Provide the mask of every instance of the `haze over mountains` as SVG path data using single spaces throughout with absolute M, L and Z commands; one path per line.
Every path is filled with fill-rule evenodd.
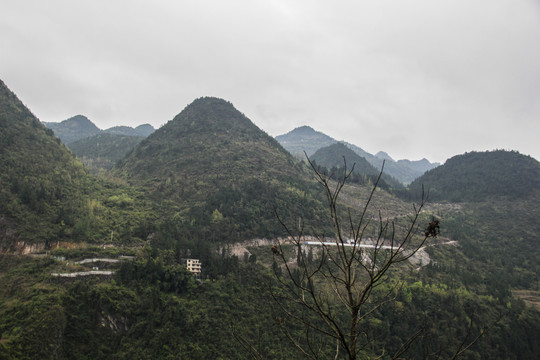
M 0 315 L 0 359 L 90 359 L 128 358 L 251 359 L 251 353 L 237 343 L 239 338 L 257 341 L 257 351 L 274 360 L 303 357 L 277 326 L 289 326 L 269 290 L 270 283 L 286 279 L 286 271 L 276 263 L 275 238 L 293 234 L 329 237 L 335 224 L 328 214 L 325 195 L 305 161 L 299 161 L 226 100 L 210 97 L 197 98 L 169 122 L 144 139 L 100 132 L 72 143 L 72 153 L 0 82 Z M 428 358 L 426 351 L 450 358 L 466 334 L 474 336 L 488 329 L 476 344 L 464 353 L 470 358 L 536 360 L 540 352 L 539 269 L 540 162 L 511 150 L 460 154 L 396 192 L 392 177 L 382 178 L 389 186 L 374 190 L 369 181 L 348 183 L 336 205 L 346 225 L 348 216 L 362 216 L 366 199 L 373 189 L 373 210 L 365 214 L 374 228 L 358 229 L 369 237 L 383 219 L 389 219 L 389 239 L 405 227 L 418 190 L 423 184 L 434 200 L 425 207 L 411 236 L 420 238 L 431 220 L 439 219 L 441 233 L 424 245 L 422 261 L 402 261 L 377 290 L 386 301 L 361 326 L 378 338 L 365 352 L 366 358 L 395 353 L 406 343 L 409 358 Z M 73 154 L 80 144 L 89 155 L 92 142 L 112 145 L 106 138 L 140 140 L 103 176 L 92 177 Z M 379 170 L 345 144 L 335 142 L 316 149 L 310 157 L 320 165 L 339 167 L 343 155 L 357 166 L 358 176 L 369 180 Z M 302 279 L 301 262 L 325 262 L 327 251 L 289 246 L 287 261 L 294 279 Z M 107 274 L 58 279 L 51 274 L 81 272 L 83 259 L 113 257 L 119 266 Z M 186 258 L 199 259 L 203 265 L 201 279 L 196 281 L 181 262 Z M 319 345 L 331 359 L 335 357 L 335 340 L 323 341 Z M 408 342 L 422 327 L 428 327 L 427 341 Z M 113 147 L 93 148 L 95 159 L 113 151 Z M 306 331 L 302 326 L 285 328 L 290 334 L 302 336 Z M 346 316 L 348 311 L 338 301 L 331 311 Z M 307 128 L 308 147 L 320 136 Z M 395 163 L 382 151 L 376 157 Z M 290 234 L 276 218 L 277 213 L 289 228 Z M 83 119 L 79 119 L 91 133 L 94 128 Z M 40 256 L 21 256 L 23 250 Z
M 75 141 L 67 145 L 72 152 L 76 155 L 91 173 L 96 174 L 103 170 L 109 170 L 113 168 L 116 163 L 120 160 L 145 138 L 141 136 L 123 135 L 104 132 Z
M 309 159 L 313 162 L 328 169 L 341 169 L 347 166 L 347 170 L 353 170 L 355 174 L 367 177 L 363 182 L 366 183 L 368 178 L 374 183 L 381 170 L 376 168 L 372 165 L 363 157 L 362 157 L 342 143 L 334 143 L 334 144 L 318 149 Z M 396 190 L 400 189 L 404 189 L 403 184 L 383 171 L 379 185 L 381 188 L 388 189 L 392 188 Z
M 91 121 L 86 117 L 82 115 L 77 115 L 68 119 L 58 123 L 50 122 L 42 122 L 45 126 L 52 130 L 57 137 L 72 150 L 74 154 L 78 157 L 91 173 L 97 174 L 104 170 L 110 170 L 116 162 L 125 156 L 130 151 L 141 141 L 156 130 L 150 125 L 146 124 L 140 125 L 135 128 L 127 126 L 116 126 L 105 130 L 101 130 Z
M 431 163 L 426 159 L 414 161 L 404 159 L 396 161 L 384 152 L 380 151 L 377 155 L 373 155 L 365 151 L 361 148 L 353 144 L 342 142 L 360 156 L 364 158 L 373 166 L 380 170 L 385 159 L 385 173 L 397 179 L 404 184 L 408 184 L 428 170 L 437 167 L 440 163 Z M 308 156 L 313 155 L 317 150 L 335 143 L 338 141 L 322 133 L 315 130 L 308 126 L 303 126 L 293 130 L 286 134 L 276 136 L 276 140 L 286 149 L 294 155 L 298 157 L 304 157 L 304 150 Z
M 45 126 L 51 129 L 54 133 L 63 143 L 67 145 L 78 140 L 90 137 L 97 134 L 104 133 L 108 133 L 117 135 L 146 137 L 156 130 L 150 124 L 143 124 L 134 128 L 126 126 L 116 126 L 105 130 L 101 130 L 91 121 L 86 117 L 82 115 L 77 115 L 58 123 L 52 122 L 42 122 Z
M 121 136 L 146 137 L 156 130 L 150 125 L 144 124 L 134 128 L 126 126 L 116 126 L 105 130 L 101 130 L 85 116 L 78 115 L 58 123 L 44 123 L 48 128 L 52 129 L 55 133 L 65 144 L 74 149 L 76 154 L 83 162 L 94 173 L 100 169 L 110 169 L 116 162 L 130 151 L 138 142 L 138 140 L 103 136 L 92 138 L 92 136 L 107 133 Z M 431 163 L 426 159 L 413 161 L 405 159 L 396 161 L 383 151 L 379 151 L 376 155 L 372 155 L 361 148 L 353 144 L 342 142 L 361 157 L 366 159 L 371 165 L 380 170 L 385 160 L 385 174 L 397 179 L 401 184 L 408 184 L 428 170 L 438 166 L 438 163 Z M 276 140 L 289 152 L 297 158 L 303 158 L 305 153 L 309 156 L 313 155 L 317 150 L 335 143 L 338 141 L 307 126 L 302 126 L 283 135 L 276 136 Z M 74 144 L 77 140 L 85 140 L 81 143 Z M 95 156 L 99 153 L 99 157 Z

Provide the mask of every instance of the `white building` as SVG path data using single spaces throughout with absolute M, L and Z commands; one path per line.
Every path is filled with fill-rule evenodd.
M 186 259 L 182 259 L 182 263 L 186 266 L 187 270 L 194 274 L 199 276 L 201 274 L 202 266 L 202 265 L 199 259 L 194 259 L 184 258 Z

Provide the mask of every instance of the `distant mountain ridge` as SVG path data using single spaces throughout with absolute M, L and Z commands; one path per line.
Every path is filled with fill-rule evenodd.
M 82 115 L 76 115 L 59 123 L 49 122 L 42 122 L 46 127 L 52 130 L 57 137 L 65 144 L 67 144 L 88 137 L 95 135 L 101 131 L 97 126 L 86 117 Z
M 412 194 L 417 196 L 422 191 L 422 187 L 429 192 L 430 201 L 475 202 L 482 201 L 494 197 L 505 197 L 511 199 L 519 199 L 528 197 L 540 191 L 540 162 L 529 156 L 523 155 L 515 151 L 496 150 L 484 152 L 471 152 L 455 156 L 447 160 L 443 165 L 430 170 L 410 184 L 410 190 Z
M 147 137 L 156 130 L 149 124 L 143 124 L 134 128 L 127 126 L 117 126 L 104 130 L 100 130 L 93 122 L 83 115 L 77 115 L 68 119 L 58 123 L 54 122 L 42 122 L 46 127 L 52 130 L 57 137 L 66 145 L 70 144 L 78 140 L 84 139 L 101 133 L 108 133 L 127 136 L 138 136 Z
M 153 133 L 156 130 L 149 124 L 144 124 L 138 126 L 134 128 L 127 126 L 118 126 L 112 127 L 102 131 L 105 133 L 128 136 L 146 137 Z
M 321 148 L 314 153 L 309 159 L 319 165 L 323 166 L 329 170 L 333 168 L 343 168 L 345 164 L 344 159 L 348 170 L 353 170 L 355 174 L 364 175 L 374 180 L 379 175 L 380 170 L 371 165 L 367 160 L 356 153 L 351 149 L 342 143 L 334 143 L 334 144 Z M 396 179 L 383 172 L 379 186 L 386 189 L 392 188 L 397 189 L 404 189 L 403 185 Z
M 142 136 L 117 134 L 103 131 L 93 136 L 81 139 L 77 141 L 73 142 L 68 145 L 69 149 L 76 155 L 91 173 L 97 174 L 102 169 L 110 170 L 120 160 L 145 138 Z
M 346 142 L 340 141 L 360 156 L 364 158 L 373 166 L 378 169 L 381 169 L 384 160 L 385 162 L 385 173 L 393 177 L 404 184 L 408 184 L 428 170 L 440 165 L 437 163 L 431 163 L 426 159 L 416 161 L 406 160 L 400 160 L 396 161 L 390 157 L 387 153 L 380 151 L 375 156 L 369 153 L 357 146 Z M 322 148 L 338 142 L 338 141 L 308 126 L 303 126 L 293 130 L 286 134 L 276 136 L 276 140 L 288 151 L 295 156 L 302 155 L 305 151 L 308 156 L 312 155 L 318 150 Z
M 313 155 L 320 148 L 336 143 L 337 141 L 321 132 L 319 132 L 308 126 L 301 126 L 289 132 L 289 133 L 277 136 L 275 138 L 282 146 L 294 156 L 304 158 L 304 151 L 308 157 Z

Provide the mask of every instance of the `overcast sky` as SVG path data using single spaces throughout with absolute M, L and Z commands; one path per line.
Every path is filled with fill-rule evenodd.
M 0 15 L 0 77 L 42 121 L 59 122 L 77 114 L 85 115 L 102 129 L 117 125 L 136 126 L 146 122 L 158 127 L 171 119 L 197 97 L 216 96 L 230 101 L 264 131 L 273 136 L 285 133 L 299 126 L 308 125 L 334 138 L 355 144 L 372 153 L 384 150 L 395 159 L 408 158 L 443 162 L 451 156 L 474 150 L 513 149 L 540 159 L 540 0 L 375 0 L 371 1 L 267 0 L 199 0 L 187 1 L 87 0 L 2 0 Z

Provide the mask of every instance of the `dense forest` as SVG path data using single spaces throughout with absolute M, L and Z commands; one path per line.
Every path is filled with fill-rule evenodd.
M 525 156 L 514 151 L 495 150 L 488 152 L 471 152 L 448 159 L 444 165 L 428 171 L 410 185 L 410 189 L 413 194 L 418 194 L 422 186 L 429 190 L 432 201 L 473 202 L 483 201 L 494 196 L 503 197 L 510 199 L 525 198 L 540 189 L 540 165 L 537 160 L 529 156 Z
M 300 162 L 229 103 L 217 98 L 199 98 L 185 108 L 178 116 L 135 146 L 115 167 L 93 176 L 68 148 L 28 110 L 4 84 L 0 83 L 0 330 L 0 359 L 287 359 L 310 358 L 298 349 L 316 345 L 317 359 L 349 358 L 345 348 L 328 336 L 306 326 L 327 321 L 308 309 L 281 302 L 289 291 L 316 286 L 328 291 L 326 311 L 337 325 L 349 322 L 351 313 L 323 278 L 304 279 L 300 270 L 307 265 L 336 271 L 339 266 L 327 260 L 351 253 L 345 245 L 328 254 L 321 246 L 292 246 L 287 237 L 328 240 L 358 232 L 367 246 L 378 238 L 384 246 L 400 246 L 391 240 L 403 236 L 422 247 L 415 256 L 407 259 L 407 252 L 393 252 L 404 260 L 395 262 L 365 298 L 358 327 L 362 335 L 356 359 L 447 359 L 457 355 L 463 359 L 537 359 L 540 353 L 539 264 L 539 162 L 515 152 L 500 151 L 463 154 L 428 172 L 408 189 L 395 189 L 384 177 L 360 172 L 347 175 L 342 167 Z M 376 270 L 394 250 L 367 247 L 356 260 L 359 267 Z M 336 204 L 329 203 L 325 187 L 333 189 L 347 176 Z M 201 260 L 202 273 L 190 274 L 184 263 L 185 258 Z M 416 206 L 422 183 L 429 195 L 420 212 Z M 346 225 L 359 218 L 365 226 L 355 229 Z M 283 310 L 292 311 L 295 317 L 288 317 Z
M 334 173 L 340 178 L 339 174 L 346 170 L 346 165 L 356 176 L 350 180 L 356 182 L 360 182 L 363 176 L 365 182 L 368 178 L 375 184 L 374 178 L 376 179 L 383 168 L 378 169 L 371 165 L 365 158 L 361 157 L 342 143 L 337 143 L 317 150 L 309 159 L 316 164 L 331 170 L 329 174 Z M 396 179 L 383 172 L 379 184 L 383 188 L 387 190 L 393 188 L 399 190 L 404 188 L 402 184 Z
M 90 172 L 94 174 L 99 174 L 101 170 L 111 170 L 117 162 L 122 159 L 138 144 L 145 138 L 141 136 L 135 136 L 121 135 L 109 133 L 101 133 L 96 135 L 73 142 L 68 145 L 69 149 L 76 155 Z

